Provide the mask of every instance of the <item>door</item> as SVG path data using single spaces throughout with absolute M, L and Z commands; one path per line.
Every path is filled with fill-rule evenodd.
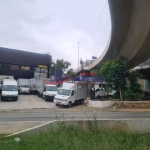
M 72 103 L 76 102 L 75 101 L 75 91 L 72 91 L 71 94 L 71 98 L 70 98 Z

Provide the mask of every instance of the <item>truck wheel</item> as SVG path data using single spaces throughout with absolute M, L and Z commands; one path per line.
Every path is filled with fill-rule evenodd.
M 45 101 L 47 101 L 47 97 L 46 96 L 44 97 Z
M 38 97 L 40 97 L 40 93 L 38 93 Z
M 72 105 L 72 103 L 70 101 L 68 104 L 69 109 Z
M 100 100 L 100 96 L 98 94 L 97 99 Z
M 84 100 L 81 100 L 81 104 L 85 103 L 84 102 Z

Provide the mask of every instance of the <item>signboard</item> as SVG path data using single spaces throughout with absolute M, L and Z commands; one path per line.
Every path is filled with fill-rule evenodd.
M 30 67 L 24 66 L 22 66 L 21 69 L 24 70 L 30 70 Z
M 17 65 L 10 65 L 11 70 L 19 70 L 19 66 Z
M 67 79 L 66 74 L 64 74 L 61 68 L 57 68 L 56 67 L 55 72 L 52 73 L 50 79 L 51 82 L 58 82 L 66 79 L 66 77 Z
M 92 59 L 97 59 L 97 57 L 96 56 L 92 56 Z
M 90 76 L 97 76 L 97 73 L 95 72 L 82 72 L 80 73 L 80 77 L 83 76 L 81 77 L 85 76 L 83 77 Z
M 96 82 L 105 83 L 106 81 L 104 76 L 99 76 L 101 77 L 95 76 L 83 76 L 82 78 L 82 76 L 78 78 L 72 77 L 72 82 Z
M 39 68 L 49 68 L 46 66 L 42 65 L 38 65 Z

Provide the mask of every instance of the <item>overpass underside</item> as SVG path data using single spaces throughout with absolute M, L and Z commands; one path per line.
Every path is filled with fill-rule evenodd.
M 126 62 L 125 62 L 127 70 L 128 69 L 130 69 L 140 64 L 150 58 L 150 0 L 108 0 L 110 9 L 112 28 L 110 38 L 106 47 L 101 56 L 92 64 L 87 68 L 90 70 L 98 65 L 99 65 L 106 61 L 110 60 L 114 60 L 118 59 L 122 56 L 126 58 Z

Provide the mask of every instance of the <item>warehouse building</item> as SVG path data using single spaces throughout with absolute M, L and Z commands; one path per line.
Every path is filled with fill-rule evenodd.
M 25 78 L 42 77 L 49 77 L 50 68 L 50 64 L 52 59 L 51 55 L 46 54 L 42 54 L 30 52 L 23 51 L 21 50 L 17 50 L 13 49 L 5 48 L 0 47 L 0 75 L 14 76 L 14 78 Z

